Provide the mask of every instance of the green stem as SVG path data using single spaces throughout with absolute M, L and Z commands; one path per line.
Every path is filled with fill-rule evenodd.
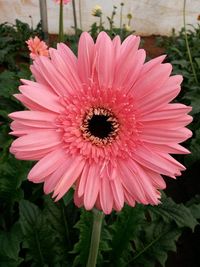
M 80 28 L 82 31 L 82 12 L 81 1 L 83 0 L 79 0 L 79 16 Z
M 120 37 L 122 37 L 122 22 L 123 10 L 123 6 L 121 3 L 120 14 Z
M 63 0 L 60 0 L 60 6 L 59 21 L 59 36 L 58 40 L 59 42 L 63 42 L 64 40 L 64 32 L 63 27 L 64 29 L 63 24 Z
M 75 0 L 72 0 L 73 13 L 74 23 L 75 35 L 77 39 L 78 37 L 77 24 L 76 9 Z
M 104 216 L 105 215 L 101 212 L 95 209 L 93 211 L 93 224 L 91 240 L 90 247 L 89 255 L 87 265 L 87 267 L 95 267 L 96 265 L 97 258 L 98 254 L 100 240 L 102 224 Z
M 189 44 L 188 39 L 186 25 L 186 0 L 184 0 L 183 13 L 183 17 L 184 29 L 185 39 L 187 51 L 190 63 L 194 77 L 196 83 L 198 84 L 198 81 L 196 73 L 193 62 L 192 58 Z
M 100 16 L 99 28 L 99 32 L 103 31 L 102 30 L 102 13 Z

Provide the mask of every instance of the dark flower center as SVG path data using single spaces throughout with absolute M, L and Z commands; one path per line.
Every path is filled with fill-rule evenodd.
M 101 115 L 93 115 L 93 116 L 88 122 L 88 129 L 91 134 L 92 135 L 101 139 L 106 138 L 113 132 L 113 127 L 111 122 L 109 120 L 108 122 L 109 116 Z
M 98 146 L 106 145 L 107 144 L 112 142 L 117 135 L 119 129 L 119 125 L 117 120 L 113 113 L 111 111 L 104 108 L 96 107 L 98 108 L 93 108 L 89 109 L 85 116 L 83 120 L 83 122 L 80 128 L 82 132 L 83 137 L 87 140 Z

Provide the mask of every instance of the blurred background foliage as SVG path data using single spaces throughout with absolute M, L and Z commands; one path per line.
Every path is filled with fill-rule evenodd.
M 90 244 L 92 217 L 91 212 L 76 208 L 73 203 L 73 188 L 68 192 L 63 199 L 56 203 L 50 197 L 43 194 L 42 184 L 34 184 L 27 181 L 27 174 L 33 163 L 16 160 L 9 152 L 9 147 L 13 139 L 9 134 L 9 127 L 10 121 L 6 114 L 14 111 L 24 109 L 21 105 L 12 95 L 17 92 L 20 78 L 30 79 L 31 74 L 29 68 L 29 57 L 25 41 L 31 36 L 42 36 L 40 24 L 34 30 L 27 24 L 17 20 L 15 25 L 10 25 L 6 23 L 0 25 L 0 145 L 0 267 L 48 266 L 52 267 L 71 266 L 86 266 Z M 199 224 L 200 214 L 200 184 L 198 180 L 200 157 L 200 51 L 200 25 L 195 28 L 191 27 L 187 34 L 198 81 L 195 80 L 188 57 L 185 41 L 184 28 L 177 34 L 174 30 L 171 37 L 159 37 L 156 44 L 162 47 L 167 55 L 166 61 L 171 62 L 174 68 L 172 73 L 184 75 L 184 80 L 181 93 L 176 100 L 193 107 L 192 114 L 194 119 L 190 127 L 193 132 L 193 137 L 184 144 L 193 153 L 187 156 L 179 156 L 178 160 L 187 166 L 187 171 L 175 182 L 167 178 L 168 188 L 162 198 L 162 205 L 156 206 L 149 206 L 137 205 L 134 209 L 127 206 L 119 213 L 113 213 L 105 218 L 102 231 L 98 260 L 98 266 L 123 267 L 130 267 L 179 266 L 173 253 L 168 259 L 169 251 L 175 252 L 178 246 L 178 252 L 183 253 L 182 248 L 193 235 L 194 244 L 200 236 Z M 104 30 L 112 37 L 118 34 L 123 38 L 134 32 L 124 25 L 120 28 L 115 27 L 114 20 L 116 10 L 114 6 L 111 16 L 107 18 L 110 23 L 110 29 L 105 29 L 99 12 L 95 16 L 99 17 L 99 23 L 92 24 L 90 32 L 95 39 L 100 30 Z M 192 259 L 189 264 L 182 261 L 181 267 L 200 267 L 200 247 L 195 247 L 191 255 Z M 65 36 L 66 43 L 76 51 L 78 36 L 82 31 L 78 30 L 77 36 Z M 186 248 L 191 249 L 194 245 L 189 243 Z M 170 257 L 174 260 L 170 263 Z M 127 19 L 131 19 L 130 15 Z

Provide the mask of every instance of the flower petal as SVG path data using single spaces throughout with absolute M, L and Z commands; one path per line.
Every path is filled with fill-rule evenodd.
M 110 185 L 109 178 L 106 176 L 104 176 L 100 181 L 100 191 L 99 193 L 101 206 L 104 213 L 106 214 L 110 214 L 112 210 L 113 206 L 113 197 Z
M 94 56 L 94 42 L 91 36 L 86 32 L 82 33 L 79 41 L 78 52 L 78 68 L 79 76 L 82 82 L 85 84 L 89 85 L 91 81 L 92 69 L 93 62 Z
M 106 88 L 110 88 L 112 87 L 114 72 L 114 51 L 113 44 L 110 38 L 105 32 L 101 32 L 98 36 L 95 47 L 95 48 L 97 60 L 96 70 L 97 68 L 98 79 L 100 87 Z
M 35 87 L 32 87 L 27 85 L 23 85 L 19 87 L 20 92 L 27 98 L 31 100 L 33 102 L 49 110 L 54 112 L 59 113 L 63 110 L 63 108 L 59 102 L 59 98 L 55 95 L 46 91 L 42 90 L 42 85 L 40 89 Z
M 57 201 L 64 196 L 64 195 L 70 188 L 79 177 L 83 169 L 85 162 L 79 157 L 75 157 L 77 158 L 71 158 L 70 163 L 67 170 L 62 177 L 55 187 L 53 195 L 53 197 L 57 196 L 56 197 L 55 201 Z
M 9 113 L 9 117 L 16 120 L 22 124 L 28 126 L 42 128 L 55 128 L 55 127 L 54 123 L 57 117 L 57 115 L 53 113 L 48 112 L 32 111 L 17 111 L 19 112 L 14 112 L 10 114 Z
M 29 173 L 28 178 L 29 180 L 34 182 L 36 183 L 44 181 L 45 177 L 47 177 L 52 173 L 59 168 L 66 159 L 66 155 L 63 149 L 57 149 L 46 155 L 46 156 L 36 163 L 36 164 L 31 170 Z
M 99 169 L 100 169 L 98 165 L 94 163 L 93 162 L 90 166 L 86 183 L 85 187 L 84 198 L 84 205 L 87 211 L 93 208 L 97 199 L 98 194 L 100 189 L 100 179 L 98 175 L 99 175 Z

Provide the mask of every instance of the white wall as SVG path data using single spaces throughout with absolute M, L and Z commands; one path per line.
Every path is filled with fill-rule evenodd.
M 169 35 L 173 27 L 179 30 L 183 24 L 182 12 L 183 4 L 183 0 L 123 0 L 124 4 L 124 23 L 126 23 L 126 13 L 133 13 L 132 27 L 136 32 L 137 34 L 146 35 L 156 34 Z M 39 0 L 0 0 L 0 23 L 7 22 L 13 23 L 16 18 L 29 23 L 31 20 L 29 16 L 32 16 L 34 26 L 40 21 Z M 91 15 L 91 11 L 96 4 L 101 5 L 103 10 L 105 21 L 107 16 L 111 14 L 113 5 L 118 6 L 118 19 L 116 23 L 119 26 L 119 11 L 121 0 L 76 0 L 78 22 L 79 20 L 79 13 L 78 11 L 79 1 L 81 1 L 81 6 L 83 29 L 88 31 L 90 24 L 99 20 Z M 58 27 L 59 6 L 52 0 L 47 0 L 49 32 L 52 33 L 57 33 Z M 200 12 L 200 0 L 187 0 L 187 11 L 186 16 L 187 23 L 193 24 L 197 24 L 197 17 Z M 73 25 L 72 4 L 70 4 L 64 6 L 64 14 L 65 22 L 64 20 L 65 32 L 73 31 L 71 27 Z

